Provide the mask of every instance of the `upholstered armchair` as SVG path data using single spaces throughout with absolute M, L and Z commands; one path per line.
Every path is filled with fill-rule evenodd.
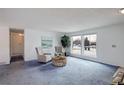
M 37 57 L 38 61 L 41 62 L 45 63 L 49 62 L 52 58 L 51 53 L 44 53 L 42 49 L 43 48 L 38 47 L 40 48 L 34 48 L 36 49 Z
M 55 56 L 61 55 L 64 56 L 65 54 L 63 48 L 60 46 L 55 46 Z

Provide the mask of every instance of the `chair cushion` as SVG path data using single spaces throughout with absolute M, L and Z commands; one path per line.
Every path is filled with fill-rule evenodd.
M 52 59 L 51 55 L 46 55 L 46 61 L 50 61 Z
M 43 55 L 44 54 L 42 48 L 40 47 L 37 48 L 39 55 Z

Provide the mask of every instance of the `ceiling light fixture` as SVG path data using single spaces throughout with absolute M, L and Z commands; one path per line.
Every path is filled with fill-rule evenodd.
M 121 8 L 120 11 L 121 14 L 124 14 L 124 8 Z

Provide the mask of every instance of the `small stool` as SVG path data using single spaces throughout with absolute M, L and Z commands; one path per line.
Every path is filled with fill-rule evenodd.
M 66 65 L 67 61 L 66 62 L 66 57 L 64 56 L 56 56 L 52 58 L 52 63 L 54 66 L 61 67 Z

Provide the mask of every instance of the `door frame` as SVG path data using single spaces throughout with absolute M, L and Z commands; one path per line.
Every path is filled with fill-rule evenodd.
M 9 40 L 10 44 L 9 42 L 9 47 L 10 55 L 9 53 L 10 57 L 10 62 L 11 60 L 11 33 L 14 32 L 18 32 L 16 33 L 20 32 L 23 33 L 24 37 L 23 35 L 23 57 L 25 62 L 25 33 L 24 29 L 11 28 L 9 28 Z M 11 65 L 11 62 L 10 63 Z

